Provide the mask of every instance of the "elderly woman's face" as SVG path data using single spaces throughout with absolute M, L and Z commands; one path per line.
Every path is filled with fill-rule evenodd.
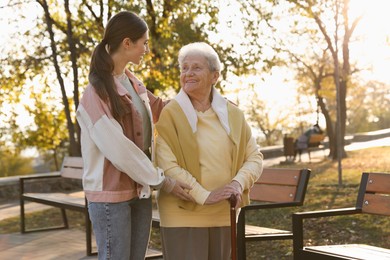
M 210 94 L 211 88 L 217 81 L 219 76 L 219 72 L 215 71 L 211 71 L 208 64 L 207 59 L 202 56 L 198 55 L 189 55 L 185 57 L 182 63 L 181 68 L 180 82 L 183 89 L 190 97 L 196 95 L 196 96 L 203 95 L 207 97 Z

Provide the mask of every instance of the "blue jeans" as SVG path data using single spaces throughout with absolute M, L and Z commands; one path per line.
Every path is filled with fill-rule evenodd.
M 101 260 L 139 260 L 144 259 L 149 241 L 152 215 L 152 202 L 151 198 L 147 199 L 136 199 L 119 203 L 104 203 L 88 202 L 88 208 L 98 248 L 98 259 Z

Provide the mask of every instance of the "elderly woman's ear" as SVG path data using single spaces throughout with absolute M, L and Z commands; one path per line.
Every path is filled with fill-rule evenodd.
M 217 82 L 218 82 L 220 74 L 218 71 L 214 71 L 212 72 L 213 74 L 213 79 L 212 82 L 214 86 Z

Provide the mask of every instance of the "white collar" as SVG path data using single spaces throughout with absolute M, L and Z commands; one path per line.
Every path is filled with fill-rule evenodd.
M 227 103 L 228 102 L 225 98 L 221 96 L 219 92 L 213 87 L 212 92 L 213 99 L 211 105 L 211 106 L 217 115 L 219 119 L 221 124 L 229 136 L 230 130 L 228 118 Z M 187 94 L 181 89 L 175 99 L 178 103 L 186 116 L 189 123 L 194 134 L 197 130 L 197 121 L 198 121 L 196 112 Z

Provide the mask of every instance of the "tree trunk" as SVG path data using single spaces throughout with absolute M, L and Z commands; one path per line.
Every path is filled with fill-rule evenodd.
M 333 158 L 333 154 L 334 154 L 336 140 L 335 135 L 334 129 L 330 114 L 324 101 L 323 97 L 319 96 L 317 96 L 319 106 L 320 106 L 321 111 L 325 118 L 326 126 L 326 131 L 329 141 L 329 149 L 330 151 L 328 156 L 329 158 Z
M 69 7 L 69 0 L 64 0 L 64 5 L 67 19 L 67 38 L 69 47 L 71 64 L 72 64 L 73 80 L 73 96 L 75 111 L 76 111 L 79 104 L 79 89 L 78 72 L 78 68 L 77 61 L 78 57 L 75 43 L 73 35 L 73 29 L 71 17 L 72 16 Z M 70 155 L 81 156 L 80 134 L 80 128 L 77 126 L 75 132 L 74 128 L 68 133 L 70 134 L 75 133 L 77 137 L 71 145 L 70 150 Z M 68 113 L 69 111 L 69 119 L 70 117 L 70 113 L 69 109 L 65 111 Z M 77 125 L 77 122 L 75 119 L 76 123 Z M 67 117 L 68 119 L 68 114 Z
M 67 126 L 69 134 L 69 154 L 74 156 L 80 155 L 80 150 L 75 139 L 75 133 L 73 121 L 71 116 L 69 104 L 65 88 L 64 80 L 63 80 L 58 60 L 58 54 L 54 34 L 52 18 L 50 14 L 49 8 L 46 0 L 41 1 L 36 0 L 42 7 L 44 11 L 47 25 L 47 29 L 48 31 L 51 44 L 52 58 L 57 77 L 61 90 L 63 103 L 67 120 Z

